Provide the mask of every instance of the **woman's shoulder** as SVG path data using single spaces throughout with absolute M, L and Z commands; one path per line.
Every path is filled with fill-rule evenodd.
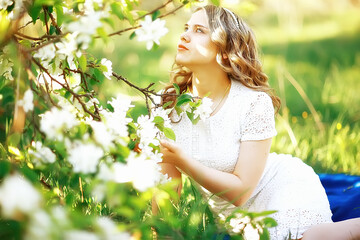
M 272 101 L 271 98 L 266 92 L 262 91 L 258 91 L 245 86 L 241 82 L 236 80 L 232 80 L 234 96 L 235 100 L 237 100 L 243 103 L 247 103 L 247 104 L 256 102 L 261 101 L 259 102 L 264 102 Z

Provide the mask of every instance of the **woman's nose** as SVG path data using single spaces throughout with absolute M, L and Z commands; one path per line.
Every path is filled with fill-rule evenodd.
M 189 42 L 190 40 L 189 36 L 188 36 L 187 32 L 183 32 L 180 36 L 180 40 L 185 42 Z

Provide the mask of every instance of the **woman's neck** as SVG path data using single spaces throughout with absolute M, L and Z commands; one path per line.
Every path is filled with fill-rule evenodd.
M 203 71 L 199 71 L 193 72 L 192 87 L 192 93 L 196 96 L 204 97 L 208 94 L 211 99 L 215 100 L 222 97 L 226 88 L 230 85 L 230 80 L 227 75 L 222 69 L 218 68 L 210 68 L 208 69 L 204 69 Z

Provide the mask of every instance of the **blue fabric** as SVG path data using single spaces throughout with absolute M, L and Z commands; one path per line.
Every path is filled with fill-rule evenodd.
M 319 174 L 320 179 L 326 191 L 329 201 L 331 209 L 333 214 L 332 219 L 335 222 L 339 221 L 353 218 L 360 217 L 360 176 L 354 176 L 342 174 Z

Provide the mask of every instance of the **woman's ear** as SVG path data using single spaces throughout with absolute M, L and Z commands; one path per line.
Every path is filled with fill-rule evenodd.
M 225 54 L 222 54 L 223 59 L 228 59 L 228 58 L 227 54 L 223 53 Z

